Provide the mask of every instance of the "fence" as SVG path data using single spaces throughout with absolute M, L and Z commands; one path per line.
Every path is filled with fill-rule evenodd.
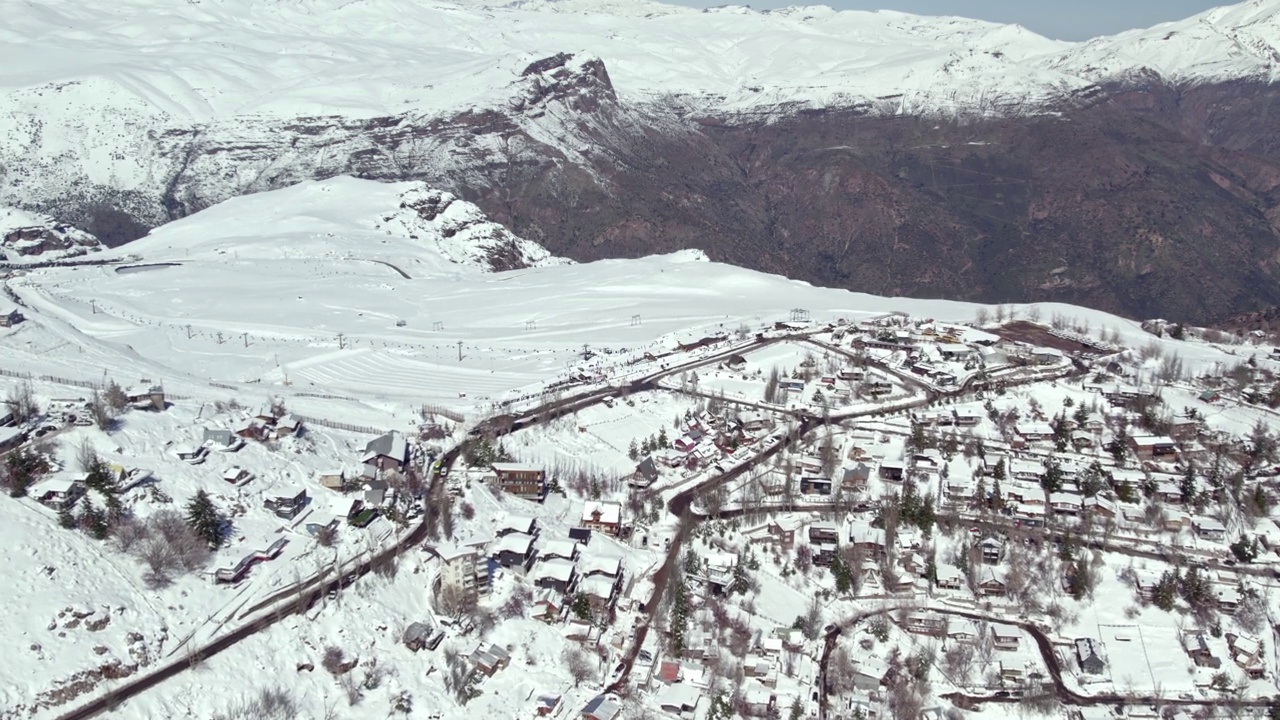
M 32 381 L 37 381 L 60 385 L 82 388 L 101 391 L 106 389 L 106 383 L 97 381 L 81 380 L 48 375 L 35 375 L 29 372 L 19 372 L 0 368 L 0 376 L 8 377 Z M 190 396 L 170 393 L 166 392 L 164 396 L 168 399 L 189 400 Z
M 353 424 L 294 414 L 295 418 L 306 424 L 314 425 L 351 432 L 378 435 L 384 434 L 387 430 L 368 426 L 362 426 Z

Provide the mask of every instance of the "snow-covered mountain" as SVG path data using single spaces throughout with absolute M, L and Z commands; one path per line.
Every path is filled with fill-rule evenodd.
M 231 254 L 244 263 L 315 257 L 381 264 L 408 276 L 476 270 L 487 272 L 566 264 L 570 261 L 554 257 L 538 244 L 517 237 L 502 226 L 489 220 L 475 205 L 417 182 L 383 183 L 338 176 L 329 180 L 304 182 L 277 191 L 239 197 L 170 224 L 129 245 L 126 252 L 152 262 L 199 261 Z
M 1267 257 L 1270 200 L 1237 192 L 1269 192 L 1270 156 L 1262 166 L 1190 151 L 1220 141 L 1229 151 L 1269 151 L 1270 128 L 1254 123 L 1255 107 L 1229 94 L 1171 103 L 1168 96 L 1125 98 L 1124 93 L 1268 85 L 1280 74 L 1280 0 L 1253 0 L 1177 22 L 1080 43 L 1052 41 L 1020 27 L 960 18 L 796 7 L 762 13 L 737 6 L 700 10 L 643 0 L 280 0 L 50 1 L 7 5 L 0 40 L 0 204 L 40 211 L 90 231 L 111 246 L 235 196 L 343 174 L 383 181 L 419 180 L 480 206 L 494 220 L 557 254 L 581 259 L 641 255 L 698 246 L 713 258 L 826 283 L 866 285 L 854 268 L 839 267 L 850 247 L 887 242 L 933 258 L 937 238 L 1001 238 L 994 248 L 1037 237 L 1058 248 L 1086 234 L 1102 242 L 1175 235 L 1175 214 L 1152 213 L 1136 228 L 1121 204 L 1108 202 L 1100 215 L 1086 206 L 1098 163 L 1080 149 L 1098 148 L 1120 178 L 1143 177 L 1143 155 L 1121 160 L 1109 147 L 1165 141 L 1146 118 L 1117 133 L 1116 118 L 1078 123 L 1072 115 L 1119 97 L 1118 108 L 1183 112 L 1159 121 L 1181 133 L 1165 188 L 1189 188 L 1189 179 L 1208 179 L 1227 192 L 1197 191 L 1195 214 L 1221 216 L 1207 227 L 1250 227 L 1240 269 Z M 948 279 L 956 268 L 985 268 L 991 263 L 968 252 L 904 285 L 893 272 L 875 291 L 956 294 L 991 301 L 1027 298 L 1026 288 L 1101 287 L 1091 269 L 1069 284 L 1044 282 L 1044 274 L 1073 264 L 1066 258 L 1010 283 L 987 277 Z M 1072 294 L 1039 297 L 1170 317 L 1254 309 L 1229 298 L 1255 298 L 1268 281 L 1231 278 L 1210 309 L 1173 307 L 1144 289 L 1134 299 Z M 1012 185 L 956 201 L 932 170 L 939 158 L 899 157 L 902 148 L 984 155 L 960 171 Z M 1089 168 L 1056 166 L 1048 182 L 1026 185 L 1046 140 Z M 799 202 L 817 213 L 846 207 L 853 216 L 816 229 L 778 217 Z M 1046 199 L 1052 220 L 1017 188 L 1046 188 L 1064 177 L 1070 186 Z M 875 177 L 836 181 L 851 163 Z M 1107 261 L 1106 266 L 1147 272 L 1152 263 Z M 927 117 L 917 126 L 863 122 Z M 1011 144 L 1011 126 L 1036 137 Z M 803 235 L 815 250 L 786 247 Z
M 96 237 L 75 227 L 57 221 L 46 215 L 28 212 L 13 207 L 0 207 L 0 259 L 11 264 L 29 264 L 76 257 L 92 252 L 100 251 L 104 248 Z

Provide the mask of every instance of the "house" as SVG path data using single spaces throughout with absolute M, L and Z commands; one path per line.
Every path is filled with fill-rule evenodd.
M 754 433 L 767 429 L 768 425 L 768 419 L 761 412 L 750 411 L 745 410 L 737 413 L 735 417 L 736 424 L 745 432 Z
M 1052 512 L 1056 515 L 1075 517 L 1079 515 L 1083 509 L 1083 499 L 1080 494 L 1073 492 L 1056 492 L 1049 495 L 1049 504 Z
M 1101 644 L 1092 638 L 1077 638 L 1074 643 L 1077 661 L 1082 673 L 1093 675 L 1102 675 L 1106 669 L 1106 664 L 1102 657 Z
M 341 469 L 331 469 L 317 472 L 316 479 L 319 485 L 326 488 L 341 491 L 347 487 L 347 476 L 345 471 Z
M 853 548 L 863 553 L 870 558 L 877 558 L 883 556 L 887 550 L 884 529 L 871 527 L 869 523 L 858 522 L 851 525 L 850 530 L 850 542 Z
M 1015 626 L 1009 625 L 1002 623 L 990 623 L 990 630 L 992 635 L 993 645 L 997 650 L 1008 651 L 1016 651 L 1019 647 L 1021 636 L 1021 630 Z
M 1242 598 L 1238 586 L 1230 585 L 1215 585 L 1213 588 L 1213 593 L 1217 602 L 1219 609 L 1226 614 L 1234 614 L 1237 609 Z
M 323 532 L 336 532 L 340 526 L 341 518 L 338 514 L 317 512 L 308 515 L 303 527 L 306 533 L 311 536 L 318 538 Z
M 1181 643 L 1184 650 L 1197 666 L 1201 667 L 1220 668 L 1220 660 L 1214 656 L 1203 634 L 1195 631 L 1186 631 L 1181 636 Z
M 537 619 L 546 622 L 558 622 L 562 616 L 565 606 L 563 595 L 554 590 L 540 589 L 535 592 L 529 613 L 532 619 Z
M 235 485 L 240 485 L 246 483 L 253 478 L 253 474 L 247 470 L 237 467 L 231 467 L 223 473 L 223 480 L 228 483 Z
M 775 544 L 785 550 L 790 550 L 794 545 L 795 535 L 801 524 L 798 517 L 788 515 L 776 518 L 772 518 L 762 525 L 744 530 L 744 535 L 753 542 L 767 542 Z
M 575 564 L 571 561 L 558 558 L 539 560 L 533 571 L 534 585 L 540 588 L 552 590 L 562 594 L 567 593 L 573 586 L 576 574 Z
M 490 644 L 487 649 L 479 645 L 468 657 L 478 670 L 487 676 L 491 676 L 499 670 L 508 666 L 510 662 L 510 654 L 504 649 L 496 645 Z
M 515 463 L 494 463 L 491 467 L 497 478 L 498 484 L 504 492 L 519 497 L 537 502 L 541 502 L 545 494 L 546 486 L 546 477 L 543 469 L 531 465 Z
M 1004 540 L 998 537 L 993 536 L 982 539 L 979 544 L 983 562 L 984 564 L 993 565 L 999 564 L 1003 557 L 1005 545 Z
M 860 492 L 865 491 L 868 487 L 871 474 L 871 467 L 859 461 L 854 467 L 844 469 L 841 482 L 841 489 L 845 492 Z
M 617 503 L 586 501 L 582 513 L 581 526 L 593 531 L 602 533 L 615 537 L 619 535 L 621 527 L 621 516 L 622 506 Z
M 699 442 L 687 434 L 673 441 L 672 446 L 677 450 L 684 453 L 691 452 L 697 445 Z
M 207 428 L 203 430 L 202 444 L 210 449 L 222 452 L 235 452 L 243 448 L 245 444 L 244 440 L 228 429 L 213 429 Z
M 1221 541 L 1225 540 L 1226 534 L 1226 529 L 1224 525 L 1216 519 L 1208 517 L 1198 516 L 1192 519 L 1192 525 L 1198 536 L 1204 539 L 1212 541 Z
M 406 438 L 397 432 L 392 431 L 370 441 L 366 445 L 362 462 L 365 467 L 365 475 L 372 478 L 381 472 L 393 471 L 401 472 L 409 462 L 409 446 Z
M 518 514 L 506 514 L 498 524 L 496 532 L 497 537 L 502 537 L 509 534 L 516 533 L 521 533 L 533 536 L 539 535 L 539 530 L 536 518 L 530 516 Z
M 125 391 L 127 401 L 134 409 L 164 411 L 167 406 L 163 387 L 159 385 L 149 385 L 144 387 L 134 387 Z
M 1016 433 L 1028 442 L 1037 442 L 1051 440 L 1054 434 L 1053 428 L 1049 424 L 1041 422 L 1021 422 L 1016 425 Z
M 175 446 L 174 451 L 175 455 L 181 460 L 190 464 L 195 465 L 203 463 L 206 457 L 208 450 L 205 446 L 201 445 L 184 444 Z
M 0 427 L 0 452 L 6 452 L 20 446 L 27 436 L 27 434 L 23 429 L 16 427 Z
M 960 590 L 964 588 L 966 582 L 966 578 L 963 572 L 958 568 L 951 565 L 943 564 L 936 567 L 936 586 L 943 589 Z
M 1173 418 L 1169 422 L 1169 437 L 1177 441 L 1187 441 L 1195 439 L 1199 433 L 1199 424 L 1198 420 L 1182 416 Z
M 28 495 L 40 503 L 56 510 L 72 507 L 85 492 L 85 488 L 82 478 L 72 477 L 53 477 L 41 481 L 28 489 Z
M 818 544 L 829 543 L 834 544 L 839 542 L 839 532 L 838 528 L 834 523 L 826 522 L 813 522 L 808 529 L 808 534 L 809 542 L 813 544 Z
M 1085 498 L 1082 505 L 1084 511 L 1097 518 L 1104 520 L 1114 519 L 1118 513 L 1118 509 L 1115 503 L 1109 499 L 1098 496 Z
M 1257 679 L 1265 676 L 1265 657 L 1261 643 L 1256 639 L 1246 636 L 1225 633 L 1230 654 L 1233 661 L 1253 679 Z
M 692 717 L 702 697 L 701 692 L 691 685 L 683 683 L 672 683 L 664 687 L 657 695 L 658 705 L 661 710 L 677 717 Z
M 1128 438 L 1128 445 L 1130 449 L 1137 458 L 1144 460 L 1163 458 L 1175 458 L 1178 452 L 1176 443 L 1173 439 L 1166 436 L 1137 436 Z
M 578 543 L 571 539 L 556 538 L 558 539 L 543 540 L 538 548 L 538 557 L 542 560 L 557 558 L 572 561 L 577 560 L 579 547 Z
M 371 479 L 363 485 L 364 492 L 363 501 L 369 508 L 378 508 L 383 507 L 386 503 L 390 488 L 389 484 L 385 480 L 375 479 Z
M 424 649 L 433 650 L 437 648 L 444 637 L 444 633 L 429 622 L 413 622 L 406 628 L 401 640 L 409 650 L 416 652 Z
M 276 420 L 275 427 L 275 435 L 277 438 L 289 436 L 297 436 L 302 428 L 302 423 L 290 414 L 286 414 Z
M 285 519 L 291 519 L 297 516 L 307 503 L 308 497 L 305 489 L 289 488 L 284 488 L 271 491 L 264 497 L 264 506 L 273 512 L 278 517 Z
M 928 613 L 914 612 L 908 614 L 902 623 L 903 629 L 910 633 L 939 637 L 944 636 L 947 632 L 948 621 L 945 616 Z
M 616 698 L 606 695 L 600 695 L 589 702 L 584 708 L 581 714 L 582 720 L 616 720 L 620 717 L 622 710 L 621 702 Z
M 0 327 L 12 327 L 18 324 L 24 319 L 22 314 L 17 305 L 13 303 L 6 298 L 0 298 Z
M 978 573 L 978 587 L 981 594 L 987 596 L 1002 596 L 1006 594 L 1007 590 L 1007 585 L 1003 578 L 1003 573 L 991 566 L 983 566 Z
M 892 461 L 886 460 L 880 464 L 879 471 L 880 479 L 890 482 L 902 482 L 905 475 L 905 464 L 900 461 Z
M 536 713 L 539 717 L 555 715 L 561 703 L 561 696 L 557 694 L 541 694 L 536 700 Z
M 648 487 L 658 480 L 660 475 L 653 457 L 648 455 L 637 465 L 636 470 L 629 481 L 633 486 L 640 487 Z
M 524 533 L 517 532 L 500 536 L 489 546 L 489 556 L 504 568 L 515 568 L 527 570 L 531 567 L 536 553 L 534 546 L 534 536 Z
M 811 496 L 815 495 L 820 496 L 830 496 L 833 491 L 833 483 L 830 478 L 811 476 L 801 476 L 799 483 L 799 494 Z
M 1220 401 L 1222 396 L 1219 391 L 1210 389 L 1203 392 L 1198 396 L 1200 401 L 1207 403 L 1214 403 Z
M 724 552 L 709 552 L 704 558 L 706 579 L 713 592 L 722 592 L 727 589 L 733 580 L 738 561 L 737 555 Z
M 729 370 L 736 372 L 741 372 L 745 370 L 748 364 L 746 358 L 738 354 L 734 354 L 729 357 L 725 363 L 725 367 Z
M 884 660 L 875 656 L 865 656 L 855 663 L 852 683 L 857 690 L 877 692 L 880 687 L 890 677 L 890 668 Z
M 972 643 L 978 639 L 978 626 L 971 620 L 959 618 L 953 618 L 948 621 L 946 632 L 947 639 L 951 641 L 967 643 Z
M 616 599 L 621 579 L 597 574 L 582 577 L 577 587 L 577 592 L 586 597 L 593 612 L 599 615 L 607 613 L 612 607 Z

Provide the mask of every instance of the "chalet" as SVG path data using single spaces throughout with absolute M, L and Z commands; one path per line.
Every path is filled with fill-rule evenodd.
M 955 425 L 962 427 L 972 427 L 977 425 L 981 422 L 983 415 L 978 410 L 970 408 L 958 408 L 953 411 Z
M 517 532 L 498 537 L 489 547 L 489 554 L 491 558 L 504 568 L 513 568 L 527 570 L 531 567 L 536 554 L 534 546 L 534 536 L 523 533 Z
M 887 549 L 884 530 L 879 528 L 875 528 L 866 523 L 859 522 L 852 525 L 850 529 L 850 543 L 853 548 L 864 553 L 869 557 L 876 558 L 883 556 Z
M 1192 525 L 1197 535 L 1205 540 L 1216 541 L 1221 541 L 1225 540 L 1226 534 L 1226 529 L 1224 525 L 1216 519 L 1201 516 L 1193 518 Z
M 1194 419 L 1183 416 L 1174 418 L 1169 423 L 1169 437 L 1177 441 L 1189 441 L 1195 439 L 1199 433 L 1199 422 Z
M 82 478 L 72 477 L 56 477 L 43 480 L 28 489 L 28 495 L 40 503 L 56 510 L 72 507 L 85 492 L 85 487 Z
M 1016 425 L 1015 431 L 1018 435 L 1028 442 L 1035 442 L 1052 440 L 1054 433 L 1053 429 L 1049 424 L 1040 422 L 1021 422 Z
M 586 501 L 582 513 L 581 526 L 591 530 L 615 537 L 619 535 L 621 527 L 621 516 L 622 506 L 617 503 Z
M 1046 520 L 1046 506 L 1042 504 L 1018 503 L 1012 503 L 1009 512 L 1013 519 L 1016 526 L 1023 527 L 1043 527 Z
M 859 659 L 855 665 L 852 680 L 852 684 L 859 690 L 877 692 L 881 685 L 890 679 L 891 671 L 887 663 L 880 658 L 873 656 L 867 656 Z
M 264 506 L 282 519 L 291 519 L 297 516 L 309 501 L 305 489 L 291 488 L 284 488 L 271 491 L 264 498 Z
M 372 478 L 382 472 L 390 471 L 401 472 L 409 462 L 409 446 L 405 437 L 394 431 L 385 434 L 368 442 L 365 447 L 362 462 L 365 467 L 365 475 Z
M 510 654 L 504 649 L 496 645 L 491 644 L 487 649 L 480 645 L 469 655 L 469 659 L 478 671 L 487 676 L 491 676 L 499 670 L 508 666 L 510 662 Z
M 546 480 L 545 471 L 540 468 L 530 465 L 515 463 L 494 463 L 491 467 L 496 476 L 498 484 L 502 490 L 512 495 L 540 503 L 545 495 L 546 487 Z
M 1134 577 L 1135 588 L 1140 598 L 1145 601 L 1149 602 L 1152 600 L 1159 578 L 1147 573 L 1139 572 Z
M 735 417 L 736 424 L 745 432 L 758 432 L 768 427 L 768 422 L 766 418 L 762 413 L 744 410 L 737 413 Z
M 881 479 L 890 482 L 902 482 L 905 476 L 906 467 L 904 463 L 900 461 L 892 461 L 886 460 L 880 464 L 878 473 Z
M 1077 638 L 1074 643 L 1077 662 L 1082 673 L 1092 675 L 1102 675 L 1106 670 L 1106 664 L 1102 657 L 1101 644 L 1092 638 Z
M 537 550 L 539 559 L 544 560 L 555 558 L 571 561 L 575 561 L 579 553 L 579 546 L 577 542 L 570 539 L 558 538 L 541 541 Z
M 936 586 L 942 589 L 961 590 L 965 587 L 966 579 L 963 571 L 956 567 L 951 565 L 942 564 L 937 566 L 936 571 Z
M 582 720 L 616 720 L 622 715 L 622 705 L 618 699 L 607 695 L 600 695 L 590 701 L 584 708 L 581 714 Z
M 1118 513 L 1118 509 L 1115 503 L 1109 499 L 1098 496 L 1084 498 L 1083 505 L 1084 511 L 1096 518 L 1099 518 L 1105 521 L 1116 518 Z
M 275 436 L 279 438 L 299 435 L 303 424 L 294 416 L 289 413 L 277 419 L 275 426 Z
M 958 642 L 971 643 L 978 639 L 978 627 L 973 621 L 961 618 L 954 618 L 948 621 L 946 633 L 947 639 Z
M 859 462 L 853 468 L 845 468 L 842 475 L 841 486 L 842 491 L 847 492 L 860 492 L 864 491 L 868 488 L 871 475 L 871 467 L 863 463 Z
M 1258 679 L 1265 676 L 1265 657 L 1261 643 L 1256 639 L 1227 632 L 1225 635 L 1232 660 L 1252 679 Z
M 207 428 L 203 430 L 202 444 L 210 449 L 221 452 L 236 452 L 245 446 L 244 440 L 228 429 L 213 429 Z
M 557 694 L 543 694 L 538 696 L 536 703 L 536 714 L 540 717 L 556 715 L 561 703 L 561 696 Z
M 802 476 L 799 481 L 799 490 L 800 494 L 808 496 L 830 496 L 833 491 L 833 482 L 830 478 L 811 476 Z
M 810 543 L 837 543 L 839 540 L 839 532 L 838 528 L 834 523 L 826 522 L 813 522 L 808 528 L 808 536 Z
M 1214 656 L 1203 633 L 1188 631 L 1181 634 L 1181 643 L 1184 650 L 1198 667 L 1219 668 L 1221 664 L 1219 659 Z
M 613 578 L 602 575 L 591 575 L 582 577 L 577 586 L 577 592 L 586 597 L 594 614 L 605 614 L 614 606 L 622 578 Z
M 674 441 L 673 446 L 675 449 L 681 452 L 687 453 L 693 450 L 699 442 L 687 434 Z
M 702 696 L 698 689 L 688 684 L 682 683 L 674 683 L 666 686 L 657 695 L 658 706 L 664 712 L 676 717 L 688 717 L 692 718 Z
M 648 487 L 658 480 L 660 475 L 653 457 L 649 456 L 643 459 L 636 467 L 635 472 L 629 481 L 633 486 L 640 487 Z
M 908 632 L 936 637 L 941 637 L 946 634 L 948 625 L 946 616 L 920 612 L 908 613 L 902 624 L 903 629 Z
M 204 445 L 195 445 L 185 444 L 176 446 L 175 445 L 174 452 L 178 459 L 193 465 L 201 464 L 205 461 L 208 450 Z
M 622 574 L 622 561 L 620 557 L 611 555 L 603 555 L 596 553 L 587 553 L 580 558 L 577 564 L 579 574 L 584 577 L 599 576 L 617 580 Z
M 506 514 L 497 526 L 496 534 L 499 538 L 509 534 L 518 533 L 524 534 L 536 537 L 539 533 L 539 527 L 536 518 L 530 516 L 517 514 Z
M 563 613 L 565 606 L 562 594 L 552 590 L 540 589 L 534 593 L 532 605 L 530 607 L 530 618 L 549 622 L 555 622 L 559 620 Z
M 131 388 L 125 391 L 126 399 L 132 408 L 139 410 L 147 410 L 164 411 L 167 406 L 163 387 L 159 385 L 149 385 L 144 387 L 140 386 Z
M 975 492 L 975 485 L 970 475 L 957 473 L 949 476 L 945 481 L 944 493 L 947 498 L 954 503 L 959 503 L 966 502 L 972 499 Z
M 1093 433 L 1082 430 L 1077 430 L 1071 433 L 1071 442 L 1073 447 L 1078 450 L 1082 450 L 1092 448 L 1095 444 L 1095 437 Z
M 1213 591 L 1219 610 L 1226 614 L 1234 614 L 1239 606 L 1242 596 L 1238 586 L 1230 585 L 1214 585 Z
M 1222 397 L 1220 391 L 1209 389 L 1211 390 L 1206 390 L 1199 395 L 1199 401 L 1207 403 L 1214 403 L 1219 401 Z
M 413 622 L 406 628 L 401 640 L 409 650 L 415 652 L 425 649 L 434 650 L 444 638 L 444 633 L 429 622 Z
M 1128 438 L 1128 446 L 1137 458 L 1145 460 L 1164 458 L 1175 458 L 1178 452 L 1176 442 L 1171 438 L 1164 436 L 1141 436 Z
M 576 575 L 575 564 L 571 561 L 558 558 L 540 560 L 536 565 L 532 573 L 534 585 L 540 588 L 553 590 L 562 594 L 567 593 L 573 586 Z
M 979 543 L 982 559 L 984 564 L 993 565 L 999 564 L 1003 557 L 1005 545 L 1004 541 L 1000 538 L 992 536 L 984 539 Z
M 993 645 L 997 650 L 1008 651 L 1016 651 L 1019 647 L 1022 633 L 1020 629 L 1015 626 L 994 622 L 990 624 L 990 630 L 992 635 Z
M 1070 492 L 1058 492 L 1050 494 L 1049 499 L 1050 507 L 1054 515 L 1076 517 L 1083 511 L 1083 498 L 1078 493 Z
M 978 587 L 980 594 L 988 596 L 1002 596 L 1006 594 L 1007 590 L 1007 585 L 1003 578 L 1003 573 L 993 566 L 984 566 L 979 570 L 978 577 Z
M 22 314 L 17 305 L 5 299 L 0 299 L 0 327 L 12 327 L 18 324 L 24 319 Z
M 725 363 L 725 367 L 729 370 L 736 372 L 741 372 L 745 370 L 748 364 L 746 358 L 740 355 L 732 354 Z
M 1154 494 L 1156 498 L 1165 503 L 1174 504 L 1180 504 L 1184 501 L 1180 483 L 1169 480 L 1157 480 Z
M 245 483 L 252 479 L 253 474 L 247 470 L 237 467 L 231 467 L 223 473 L 222 477 L 224 481 L 233 485 L 240 485 Z
M 790 550 L 794 544 L 796 532 L 799 528 L 801 522 L 794 516 L 783 516 L 778 518 L 772 518 L 764 524 L 744 530 L 744 535 L 753 542 L 767 542 L 775 544 L 785 550 Z
M 317 472 L 316 479 L 319 485 L 329 489 L 341 491 L 347 488 L 347 475 L 345 470 L 339 469 L 330 469 Z

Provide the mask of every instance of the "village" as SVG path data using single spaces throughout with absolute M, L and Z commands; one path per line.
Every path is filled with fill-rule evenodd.
M 149 381 L 60 400 L 15 380 L 0 433 L 10 493 L 70 533 L 82 532 L 135 556 L 148 587 L 223 588 L 206 602 L 211 621 L 190 631 L 196 639 L 279 599 L 295 600 L 307 618 L 341 612 L 366 569 L 409 583 L 389 565 L 412 557 L 415 600 L 395 632 L 398 643 L 463 705 L 491 696 L 518 716 L 616 720 L 633 717 L 952 718 L 988 705 L 1050 716 L 1134 716 L 1266 703 L 1276 690 L 1272 605 L 1280 526 L 1273 520 L 1278 437 L 1271 430 L 1277 353 L 1258 346 L 1233 367 L 1192 377 L 1175 357 L 1033 322 L 946 324 L 899 314 L 820 325 L 793 314 L 792 319 L 679 347 L 649 378 L 611 383 L 607 373 L 582 396 L 507 405 L 505 416 L 478 424 L 441 408 L 425 408 L 397 429 L 344 428 L 289 412 L 278 396 L 250 410 L 232 401 L 191 404 Z M 213 551 L 189 567 L 119 539 L 161 531 L 150 520 L 173 505 Z M 541 664 L 516 695 L 508 679 L 532 669 L 534 640 L 560 669 Z

